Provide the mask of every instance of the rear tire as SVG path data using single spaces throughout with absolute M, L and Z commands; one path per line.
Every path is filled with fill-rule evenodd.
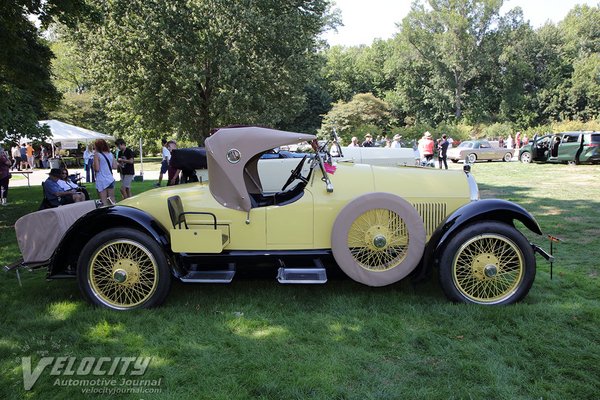
M 503 161 L 506 162 L 510 162 L 512 159 L 512 154 L 510 153 L 506 153 L 503 158 Z
M 532 160 L 531 153 L 527 151 L 524 152 L 520 154 L 519 160 L 523 163 L 531 163 Z
M 439 272 L 440 281 L 443 291 L 451 301 L 466 303 L 474 303 L 482 305 L 499 305 L 512 304 L 521 300 L 527 295 L 534 281 L 536 270 L 536 262 L 532 247 L 526 238 L 515 228 L 507 224 L 494 221 L 480 221 L 467 226 L 457 233 L 449 242 L 440 259 Z
M 473 153 L 467 154 L 466 161 L 471 164 L 475 163 L 477 159 L 477 155 Z
M 102 232 L 93 237 L 84 247 L 78 261 L 77 277 L 80 289 L 87 300 L 96 305 L 116 310 L 127 310 L 157 306 L 164 301 L 170 289 L 171 277 L 166 256 L 157 242 L 146 234 L 134 229 L 126 228 L 114 228 Z

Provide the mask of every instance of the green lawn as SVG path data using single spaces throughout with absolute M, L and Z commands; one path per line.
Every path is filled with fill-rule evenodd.
M 497 197 L 521 203 L 537 218 L 543 230 L 565 239 L 557 249 L 554 279 L 550 280 L 549 265 L 538 256 L 538 273 L 531 292 L 522 303 L 504 308 L 449 304 L 435 279 L 414 287 L 408 282 L 377 289 L 365 287 L 347 280 L 333 280 L 322 286 L 282 286 L 271 280 L 236 280 L 230 285 L 174 285 L 165 305 L 157 309 L 122 313 L 95 308 L 83 302 L 75 281 L 46 281 L 43 272 L 22 273 L 23 287 L 18 286 L 14 274 L 0 274 L 0 399 L 41 398 L 82 398 L 81 387 L 58 387 L 47 369 L 30 391 L 24 392 L 21 357 L 32 356 L 34 365 L 43 356 L 108 357 L 148 356 L 153 358 L 143 379 L 162 379 L 159 394 L 130 394 L 117 397 L 136 398 L 244 399 L 248 398 L 281 399 L 592 399 L 600 394 L 600 261 L 600 191 L 598 166 L 528 165 L 513 163 L 477 163 L 473 170 L 484 198 Z M 18 217 L 37 208 L 41 195 L 39 188 L 11 188 L 11 205 L 0 209 L 0 265 L 8 264 L 19 256 L 12 226 Z M 135 194 L 152 186 L 149 181 L 133 185 Z M 547 240 L 526 235 L 548 248 Z

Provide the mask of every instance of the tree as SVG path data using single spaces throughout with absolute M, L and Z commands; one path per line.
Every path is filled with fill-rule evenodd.
M 468 85 L 480 75 L 482 66 L 487 56 L 485 47 L 499 19 L 499 10 L 503 2 L 502 0 L 428 0 L 429 9 L 421 2 L 414 2 L 411 10 L 401 23 L 400 40 L 410 45 L 409 49 L 415 52 L 410 58 L 414 61 L 409 65 L 413 71 L 423 77 L 426 89 L 434 91 L 437 95 L 432 104 L 438 108 L 437 115 L 444 114 L 443 106 L 450 103 L 455 119 L 461 118 L 465 101 L 469 94 L 467 90 Z
M 361 131 L 366 125 L 374 128 L 379 132 L 385 132 L 389 127 L 391 122 L 391 115 L 389 111 L 389 105 L 384 101 L 375 97 L 371 92 L 354 95 L 351 101 L 347 102 L 339 101 L 333 105 L 332 109 L 326 114 L 323 120 L 323 124 L 320 130 L 320 134 L 328 137 L 334 127 L 339 135 L 346 143 L 349 143 L 351 137 L 362 131 Z
M 198 0 L 166 2 L 162 0 L 90 0 L 95 13 L 101 17 L 98 23 L 81 25 L 75 34 L 81 49 L 90 59 L 90 72 L 97 90 L 103 97 L 107 112 L 114 124 L 117 135 L 133 128 L 152 136 L 162 136 L 166 132 L 175 133 L 201 143 L 213 127 L 237 123 L 279 126 L 292 119 L 305 108 L 305 88 L 316 65 L 316 51 L 320 43 L 317 38 L 330 21 L 328 0 L 284 2 L 265 0 L 232 2 L 224 0 Z
M 46 26 L 54 17 L 66 23 L 72 23 L 84 10 L 82 3 L 78 0 L 23 0 L 11 1 L 1 0 L 0 5 L 0 74 L 0 140 L 6 137 L 14 141 L 20 136 L 27 136 L 31 138 L 42 138 L 47 131 L 37 126 L 37 121 L 46 115 L 46 112 L 58 103 L 60 95 L 52 83 L 50 73 L 50 62 L 52 54 L 46 41 L 40 37 L 39 30 L 28 17 L 34 15 L 38 17 L 42 26 Z

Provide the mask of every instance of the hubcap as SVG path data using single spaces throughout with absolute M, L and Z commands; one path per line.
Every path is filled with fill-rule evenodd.
M 113 276 L 114 280 L 118 283 L 122 283 L 126 281 L 127 277 L 127 272 L 121 269 L 118 269 L 113 272 Z
M 374 246 L 379 249 L 386 247 L 387 241 L 384 235 L 378 235 L 374 237 L 373 242 Z
M 484 234 L 475 237 L 464 243 L 457 252 L 453 263 L 453 278 L 455 286 L 462 295 L 474 302 L 482 304 L 493 304 L 501 302 L 510 297 L 517 291 L 524 277 L 525 264 L 523 254 L 517 245 L 507 237 L 495 234 Z

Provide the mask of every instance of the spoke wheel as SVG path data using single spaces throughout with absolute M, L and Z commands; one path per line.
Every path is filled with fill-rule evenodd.
M 101 232 L 92 238 L 82 250 L 78 264 L 78 279 L 80 288 L 88 300 L 94 304 L 117 310 L 126 310 L 138 308 L 145 308 L 160 304 L 167 295 L 170 285 L 170 275 L 165 255 L 157 242 L 142 232 L 127 228 L 119 228 Z
M 447 296 L 454 301 L 468 302 L 486 305 L 503 304 L 511 304 L 523 298 L 528 292 L 533 282 L 535 275 L 535 259 L 532 248 L 522 234 L 512 226 L 494 221 L 477 222 L 465 228 L 461 231 L 451 240 L 443 254 L 440 264 L 440 282 Z
M 126 308 L 138 306 L 148 300 L 156 290 L 158 283 L 158 267 L 155 259 L 148 249 L 138 243 L 126 239 L 109 242 L 95 252 L 92 258 L 90 267 L 88 271 L 88 279 L 93 291 L 101 302 L 113 307 Z
M 401 198 L 387 193 L 374 193 L 359 197 L 348 204 L 337 217 L 332 230 L 332 252 L 337 263 L 346 274 L 356 281 L 372 286 L 383 286 L 399 281 L 413 271 L 420 260 L 424 250 L 425 236 L 423 221 L 413 206 Z
M 479 303 L 495 303 L 503 300 L 514 293 L 523 279 L 524 271 L 524 262 L 522 253 L 513 242 L 502 236 L 491 234 L 484 234 L 471 239 L 461 246 L 453 262 L 453 279 L 458 290 L 465 296 Z
M 477 155 L 473 153 L 472 153 L 467 156 L 467 162 L 471 164 L 475 163 L 477 159 Z
M 384 271 L 392 268 L 405 259 L 408 249 L 408 231 L 405 224 L 399 215 L 391 210 L 383 209 L 372 209 L 361 215 L 352 223 L 348 235 L 348 247 L 356 263 L 366 270 L 373 271 Z

